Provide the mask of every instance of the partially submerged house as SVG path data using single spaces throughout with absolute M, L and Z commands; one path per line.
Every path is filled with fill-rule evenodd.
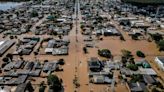
M 164 57 L 160 56 L 161 57 L 155 57 L 155 61 L 161 70 L 164 71 Z

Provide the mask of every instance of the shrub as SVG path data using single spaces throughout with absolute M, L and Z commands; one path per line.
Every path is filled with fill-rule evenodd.
M 120 36 L 120 40 L 125 41 L 124 37 L 122 36 Z
M 136 54 L 138 57 L 145 57 L 145 54 L 143 52 L 139 51 L 137 51 Z
M 133 40 L 138 40 L 138 36 L 137 35 L 133 35 L 131 36 Z
M 151 35 L 152 39 L 156 41 L 157 42 L 163 39 L 162 35 L 157 33 L 158 34 L 153 34 Z
M 63 65 L 65 64 L 64 59 L 59 59 L 58 62 L 58 64 Z
M 31 17 L 37 17 L 38 16 L 38 12 L 34 10 L 31 12 Z
M 158 46 L 160 51 L 164 51 L 164 40 L 162 40 L 158 42 Z
M 132 57 L 132 55 L 130 51 L 124 49 L 120 51 L 122 52 L 122 56 L 128 59 L 128 58 Z
M 60 79 L 55 75 L 50 74 L 49 76 L 48 74 L 47 81 L 48 85 L 49 83 L 51 90 L 52 88 L 54 92 L 56 92 L 57 90 L 57 92 L 62 89 L 60 88 L 62 87 Z
M 134 83 L 138 82 L 142 82 L 143 80 L 143 76 L 141 75 L 132 75 L 131 78 L 130 82 Z
M 85 47 L 83 47 L 83 51 L 85 54 L 88 53 L 87 48 Z
M 10 36 L 10 39 L 14 39 L 14 37 L 12 36 Z
M 127 64 L 127 68 L 131 69 L 129 70 L 137 71 L 138 70 L 138 66 L 134 64 L 129 64 L 128 66 Z
M 8 62 L 9 60 L 9 58 L 5 57 L 1 60 L 3 60 L 3 62 Z
M 103 50 L 98 50 L 98 55 L 103 56 L 101 57 L 111 58 L 112 55 L 111 54 L 110 50 L 106 49 L 101 49 Z

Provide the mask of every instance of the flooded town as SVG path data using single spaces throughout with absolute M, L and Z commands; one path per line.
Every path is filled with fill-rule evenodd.
M 164 92 L 164 0 L 22 0 L 24 1 L 14 0 L 8 1 L 2 0 L 0 3 L 0 92 Z

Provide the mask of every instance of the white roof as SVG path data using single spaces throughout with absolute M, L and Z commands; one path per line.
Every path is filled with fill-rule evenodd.
M 151 68 L 139 68 L 140 73 L 142 74 L 153 75 L 157 75 L 157 73 Z
M 6 41 L 0 41 L 0 45 L 1 45 Z
M 53 48 L 47 48 L 46 47 L 45 52 L 52 52 L 53 50 Z

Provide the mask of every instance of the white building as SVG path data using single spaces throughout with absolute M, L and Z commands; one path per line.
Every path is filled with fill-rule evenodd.
M 162 57 L 155 57 L 155 61 L 158 65 L 160 69 L 164 71 L 164 56 Z

